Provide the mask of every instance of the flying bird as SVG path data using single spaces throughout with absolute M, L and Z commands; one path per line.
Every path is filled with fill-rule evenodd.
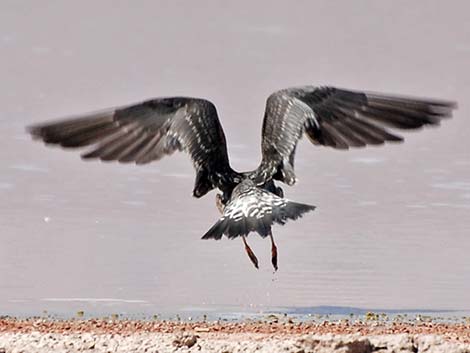
M 223 235 L 231 239 L 240 237 L 251 261 L 258 269 L 258 260 L 246 241 L 249 232 L 257 232 L 262 238 L 269 237 L 271 241 L 271 258 L 274 269 L 278 268 L 278 253 L 271 229 L 273 224 L 284 224 L 289 220 L 294 220 L 315 209 L 315 206 L 292 201 L 284 197 L 284 191 L 276 183 L 281 182 L 290 186 L 295 184 L 294 161 L 297 143 L 305 135 L 313 144 L 345 150 L 351 147 L 363 147 L 369 145 L 380 145 L 386 142 L 399 142 L 404 139 L 396 134 L 395 129 L 417 129 L 425 125 L 438 125 L 442 119 L 450 117 L 457 104 L 449 101 L 406 97 L 328 87 L 305 86 L 285 89 L 273 93 L 267 99 L 262 130 L 262 161 L 256 170 L 245 172 L 237 172 L 230 166 L 225 136 L 214 104 L 204 99 L 188 97 L 172 97 L 151 99 L 139 103 L 86 114 L 63 120 L 35 125 L 27 128 L 30 134 L 48 144 L 59 145 L 65 148 L 92 147 L 81 155 L 83 159 L 95 159 L 125 163 L 148 164 L 176 151 L 185 151 L 191 158 L 196 174 L 193 196 L 199 199 L 213 189 L 218 189 L 215 203 L 223 216 L 203 235 L 202 239 L 221 239 Z

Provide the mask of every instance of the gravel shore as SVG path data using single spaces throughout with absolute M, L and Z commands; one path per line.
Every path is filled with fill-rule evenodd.
M 348 352 L 352 353 L 381 352 L 449 352 L 470 353 L 470 326 L 462 324 L 399 324 L 357 323 L 351 324 L 330 322 L 321 324 L 260 322 L 212 323 L 201 322 L 197 323 L 115 320 L 66 320 L 62 321 L 39 319 L 18 320 L 8 318 L 0 320 L 0 353 L 61 352 L 221 352 L 229 353 L 244 352 L 304 352 Z
M 470 344 L 450 342 L 437 335 L 414 335 L 406 334 L 373 336 L 349 335 L 322 335 L 280 336 L 261 334 L 223 334 L 205 333 L 199 334 L 187 333 L 183 334 L 159 333 L 139 333 L 127 336 L 112 334 L 76 333 L 68 334 L 48 334 L 37 332 L 29 333 L 0 333 L 0 352 L 5 353 L 61 352 L 124 352 L 217 352 L 221 353 L 254 352 L 266 353 L 285 352 L 307 353 L 312 352 L 348 352 L 352 353 L 387 352 L 425 352 L 470 353 Z

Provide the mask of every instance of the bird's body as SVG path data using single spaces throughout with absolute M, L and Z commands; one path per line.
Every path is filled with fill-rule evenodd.
M 258 168 L 249 172 L 239 172 L 232 169 L 229 163 L 224 132 L 220 124 L 214 104 L 205 99 L 186 97 L 158 98 L 123 107 L 106 110 L 60 121 L 33 126 L 28 129 L 31 134 L 49 144 L 55 144 L 66 148 L 93 147 L 81 158 L 128 163 L 145 164 L 157 160 L 178 150 L 187 152 L 191 157 L 196 173 L 193 195 L 199 199 L 213 189 L 219 189 L 221 193 L 216 196 L 216 203 L 223 216 L 202 238 L 220 239 L 224 234 L 230 238 L 241 237 L 250 258 L 257 268 L 258 261 L 246 242 L 245 236 L 254 231 L 264 237 L 271 236 L 273 265 L 277 270 L 277 250 L 272 236 L 271 227 L 274 223 L 283 224 L 290 219 L 296 219 L 316 207 L 284 199 L 283 190 L 274 182 L 279 181 L 288 185 L 295 184 L 294 160 L 298 141 L 305 134 L 313 144 L 339 149 L 379 144 L 403 140 L 389 129 L 415 129 L 427 125 L 438 125 L 441 119 L 451 116 L 456 104 L 446 101 L 411 98 L 360 92 L 329 87 L 304 86 L 286 89 L 271 94 L 267 100 L 262 132 L 262 159 Z

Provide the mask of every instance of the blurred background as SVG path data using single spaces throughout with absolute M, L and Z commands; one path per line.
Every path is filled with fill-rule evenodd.
M 243 311 L 281 306 L 306 307 L 325 305 L 393 309 L 468 309 L 470 286 L 470 130 L 468 98 L 470 94 L 470 7 L 467 1 L 431 1 L 355 2 L 333 1 L 194 1 L 19 1 L 3 0 L 0 5 L 0 113 L 0 314 L 35 314 L 45 310 L 67 313 L 85 307 L 100 312 L 144 313 L 199 308 L 205 310 L 226 306 Z M 272 274 L 269 241 L 252 235 L 248 239 L 260 261 L 260 271 L 253 268 L 239 240 L 203 241 L 199 239 L 220 215 L 214 206 L 215 191 L 198 201 L 191 196 L 195 176 L 189 158 L 181 153 L 145 167 L 81 161 L 78 152 L 66 152 L 34 143 L 25 132 L 26 125 L 161 96 L 183 95 L 207 98 L 215 103 L 226 134 L 231 164 L 237 170 L 256 169 L 260 159 L 260 134 L 265 101 L 269 94 L 281 88 L 304 84 L 325 85 L 454 100 L 460 104 L 454 119 L 443 122 L 442 126 L 404 134 L 406 143 L 344 152 L 313 146 L 304 138 L 297 151 L 296 170 L 299 181 L 294 188 L 284 187 L 287 198 L 316 205 L 318 209 L 301 220 L 273 230 L 279 249 L 279 272 Z

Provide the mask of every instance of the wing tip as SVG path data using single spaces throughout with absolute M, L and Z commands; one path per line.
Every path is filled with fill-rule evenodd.
M 25 132 L 31 136 L 33 140 L 41 140 L 47 143 L 47 132 L 44 125 L 30 125 L 25 127 Z

